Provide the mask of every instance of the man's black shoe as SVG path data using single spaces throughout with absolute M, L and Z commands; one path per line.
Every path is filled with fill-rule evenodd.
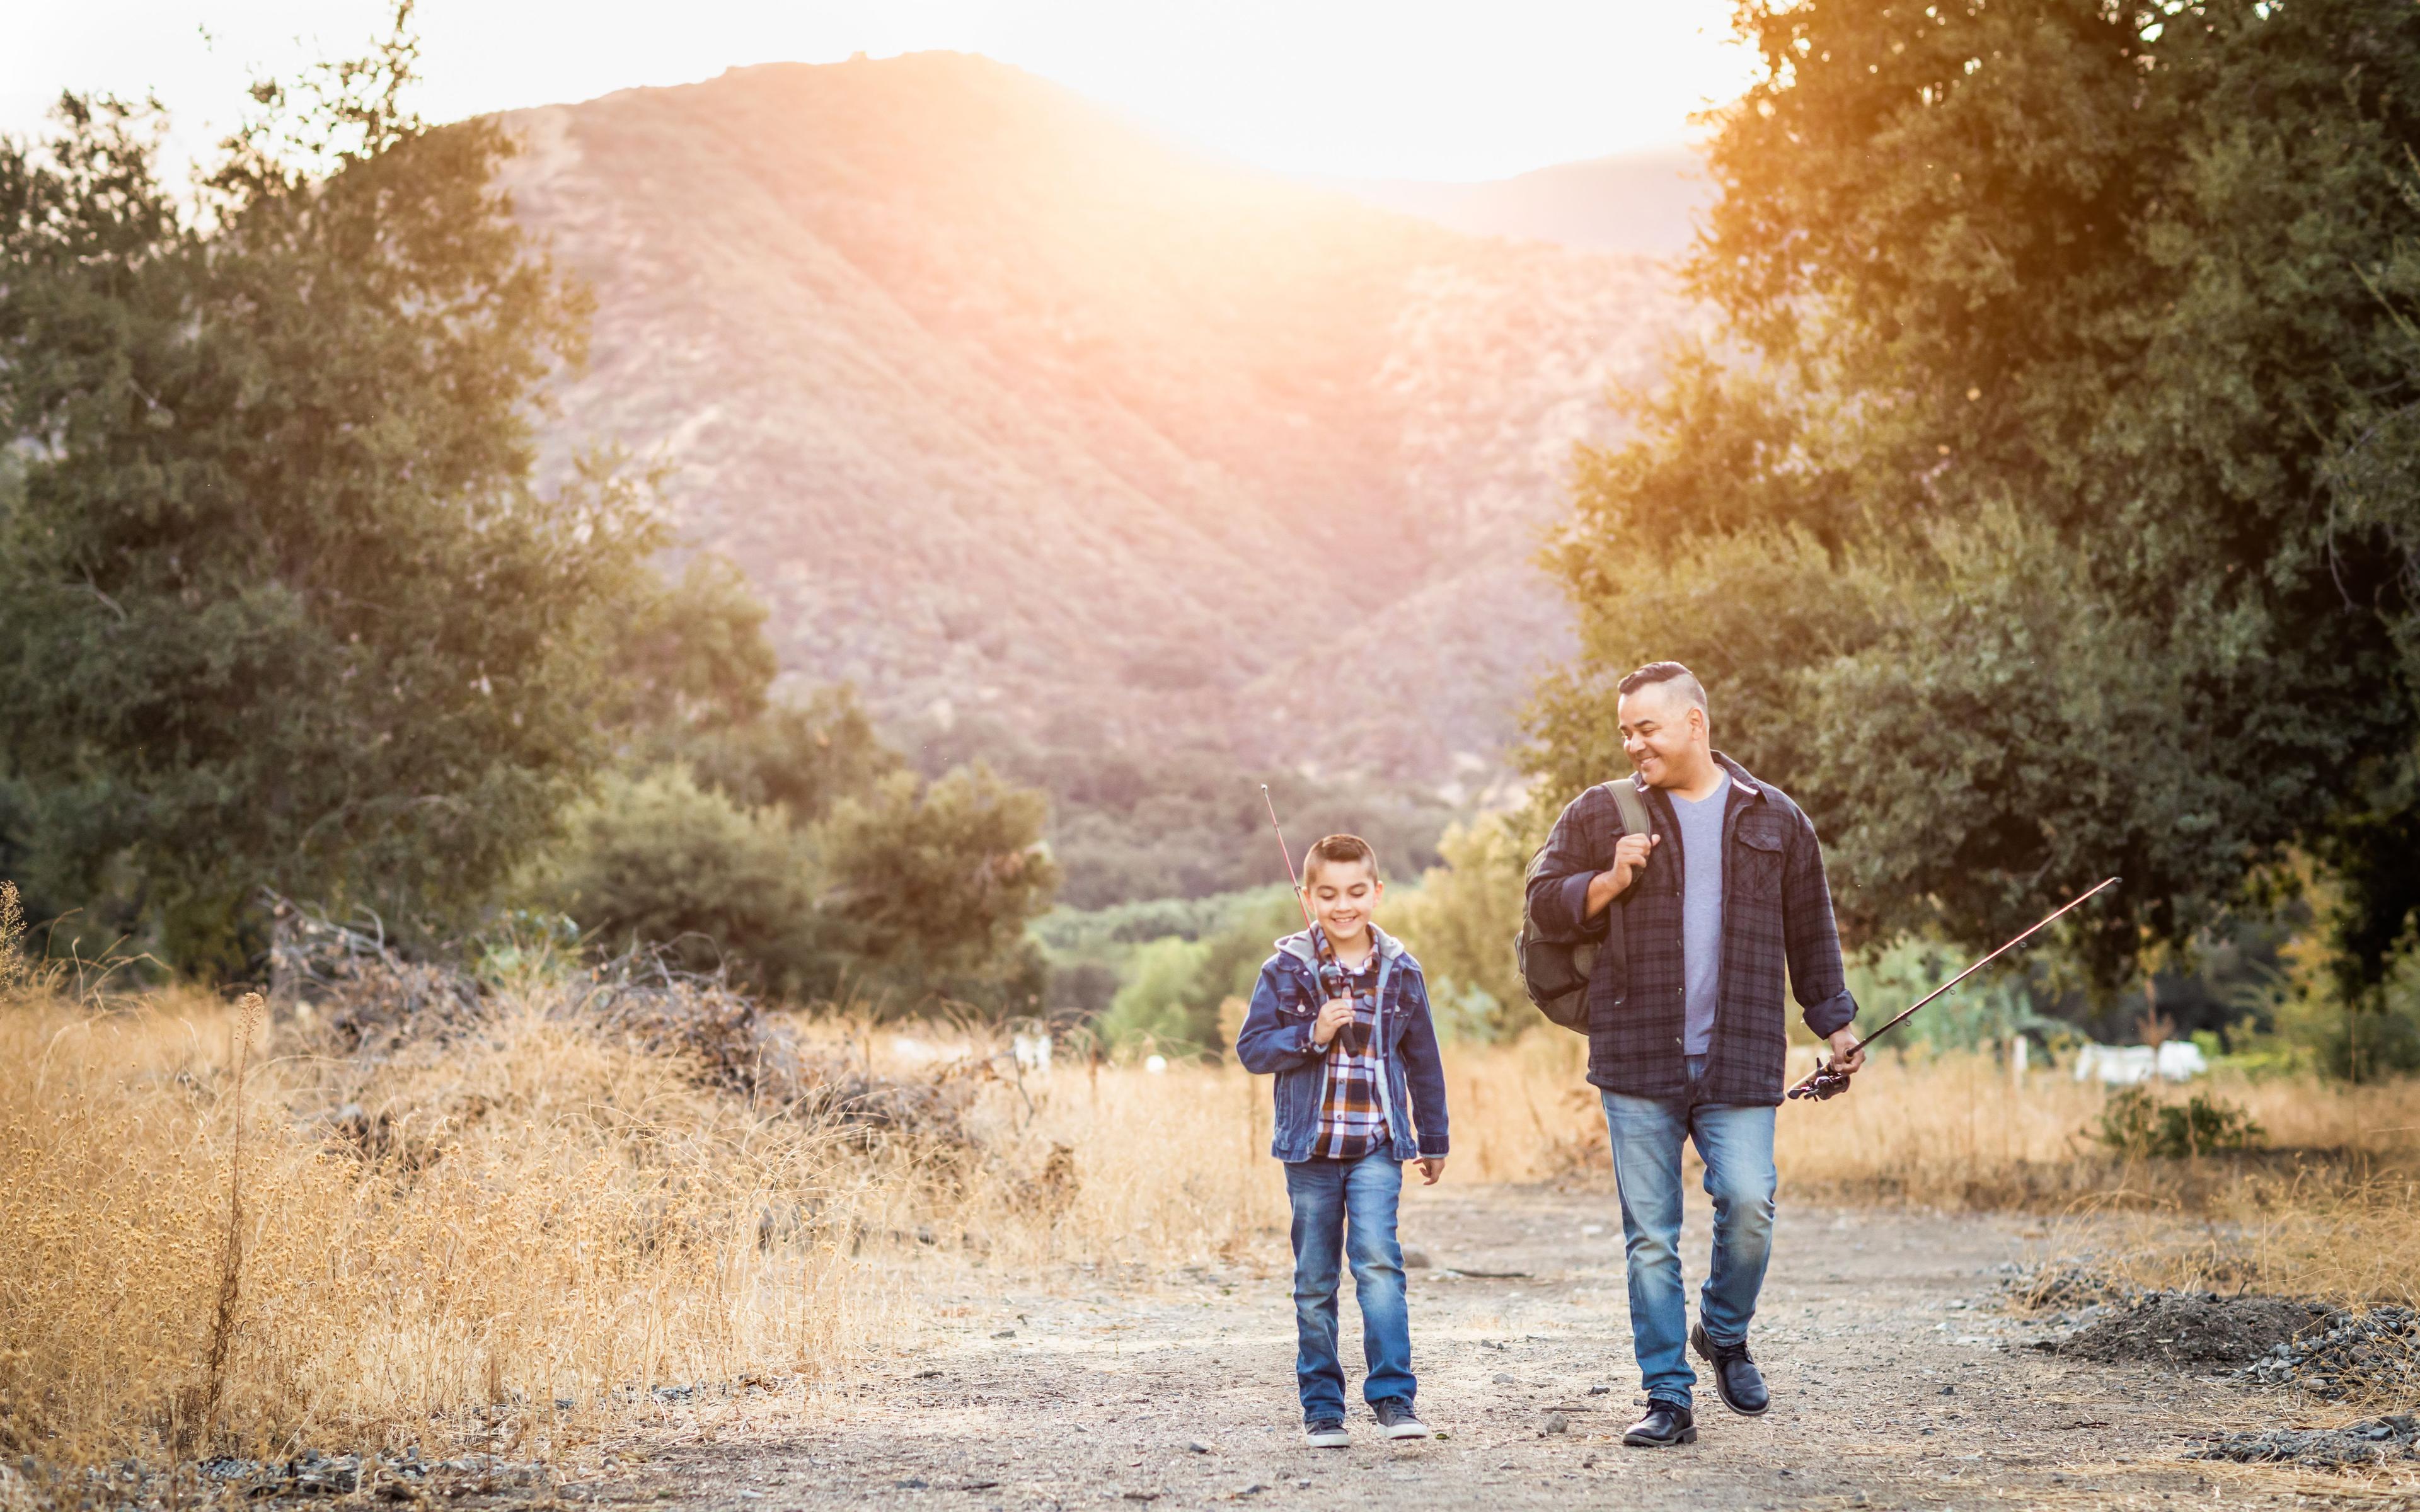
M 1645 1415 L 1625 1431 L 1622 1442 L 1625 1445 L 1664 1447 L 1696 1443 L 1699 1436 L 1691 1409 L 1662 1401 L 1651 1399 Z
M 1770 1405 L 1770 1394 L 1744 1342 L 1735 1345 L 1716 1346 L 1700 1322 L 1692 1329 L 1691 1343 L 1699 1354 L 1712 1366 L 1717 1390 L 1724 1404 L 1737 1414 L 1752 1416 L 1764 1414 Z

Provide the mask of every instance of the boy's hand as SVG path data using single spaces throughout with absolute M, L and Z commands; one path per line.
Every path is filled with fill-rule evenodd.
M 1421 1171 L 1424 1184 L 1431 1185 L 1436 1184 L 1440 1179 L 1447 1163 L 1447 1156 L 1428 1157 L 1422 1156 L 1418 1162 Z
M 1313 1026 L 1312 1036 L 1314 1043 L 1323 1046 L 1329 1044 L 1342 1028 L 1354 1022 L 1355 1009 L 1352 1000 L 1348 998 L 1330 999 L 1324 1005 Z

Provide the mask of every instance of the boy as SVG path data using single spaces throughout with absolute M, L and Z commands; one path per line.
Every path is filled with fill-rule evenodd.
M 1404 1160 L 1417 1159 L 1427 1185 L 1440 1180 L 1449 1149 L 1443 1072 L 1420 969 L 1412 956 L 1371 922 L 1383 890 L 1372 848 L 1356 835 L 1331 835 L 1311 845 L 1304 859 L 1301 887 L 1316 925 L 1284 939 L 1263 967 L 1235 1048 L 1248 1072 L 1275 1074 L 1273 1155 L 1284 1164 L 1293 1219 L 1298 1387 L 1309 1445 L 1344 1447 L 1344 1373 L 1338 1352 L 1339 1257 L 1349 1258 L 1363 1322 L 1366 1400 L 1387 1438 L 1426 1438 L 1430 1431 L 1416 1416 L 1404 1285 L 1395 1224 Z

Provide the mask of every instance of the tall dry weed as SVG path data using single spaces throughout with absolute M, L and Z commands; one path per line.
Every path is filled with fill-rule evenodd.
M 230 1090 L 232 1134 L 230 1141 L 226 1235 L 219 1270 L 219 1290 L 198 1403 L 175 1437 L 179 1449 L 189 1453 L 209 1438 L 225 1395 L 226 1367 L 233 1341 L 237 1309 L 240 1303 L 243 1251 L 243 1160 L 245 1138 L 245 1088 L 251 1044 L 266 1019 L 264 999 L 256 993 L 245 995 L 238 1006 L 231 1029 L 234 1039 L 232 1085 Z
M 547 1016 L 543 1002 L 507 1003 L 479 1032 L 373 1061 L 301 1053 L 287 1037 L 247 1068 L 240 1098 L 227 1007 L 175 996 L 94 1014 L 45 1000 L 0 1011 L 0 1224 L 13 1249 L 0 1288 L 0 1443 L 47 1457 L 138 1452 L 181 1443 L 245 1447 L 476 1432 L 485 1447 L 548 1453 L 657 1383 L 815 1376 L 887 1328 L 895 1283 L 854 1256 L 905 1176 L 853 1158 L 827 1121 L 763 1111 L 723 1090 L 683 1055 Z
M 24 922 L 21 895 L 14 881 L 0 880 L 0 1004 L 23 991 L 27 984 L 28 965 L 24 953 Z

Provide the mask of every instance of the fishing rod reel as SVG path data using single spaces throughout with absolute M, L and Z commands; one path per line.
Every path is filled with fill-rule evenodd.
M 1838 1070 L 1832 1062 L 1821 1062 L 1813 1073 L 1788 1090 L 1787 1095 L 1790 1099 L 1826 1100 L 1850 1090 L 1852 1075 Z

